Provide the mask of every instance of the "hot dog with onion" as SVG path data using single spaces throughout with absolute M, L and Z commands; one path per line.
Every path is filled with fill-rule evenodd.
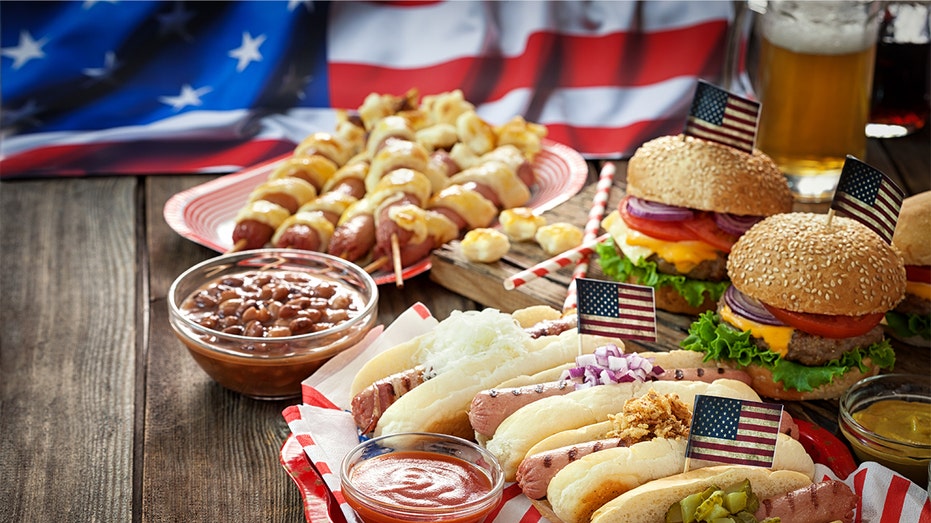
M 357 373 L 351 386 L 353 414 L 361 430 L 370 430 L 374 435 L 410 431 L 442 432 L 472 439 L 473 433 L 467 415 L 468 406 L 475 394 L 496 384 L 524 374 L 531 374 L 571 361 L 580 349 L 580 337 L 575 329 L 552 336 L 533 337 L 512 316 L 493 309 L 479 311 L 455 311 L 430 332 L 386 351 L 368 361 Z M 377 399 L 380 395 L 397 392 L 396 383 L 386 384 L 381 380 L 419 367 L 423 370 L 421 380 L 386 406 Z M 607 340 L 583 334 L 581 338 L 582 351 L 589 352 Z M 374 423 L 359 414 L 371 409 L 382 410 Z

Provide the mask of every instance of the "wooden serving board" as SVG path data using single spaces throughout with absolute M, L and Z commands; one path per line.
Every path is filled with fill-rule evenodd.
M 546 305 L 561 310 L 565 301 L 574 266 L 570 265 L 548 275 L 532 280 L 513 290 L 506 290 L 502 283 L 509 277 L 550 258 L 536 242 L 512 242 L 510 251 L 500 261 L 488 264 L 470 262 L 461 255 L 458 241 L 453 241 L 434 251 L 431 257 L 430 279 L 448 289 L 488 307 L 508 312 L 535 305 Z M 593 171 L 585 187 L 566 202 L 544 213 L 547 223 L 568 222 L 584 229 L 596 190 L 597 176 Z M 688 327 L 695 318 L 658 311 L 657 317 L 657 343 L 625 342 L 651 350 L 669 350 L 678 348 L 678 343 L 686 336 Z M 625 194 L 626 163 L 619 163 L 606 208 L 606 213 L 614 209 Z M 597 262 L 597 256 L 592 254 L 587 274 L 589 278 L 606 279 Z

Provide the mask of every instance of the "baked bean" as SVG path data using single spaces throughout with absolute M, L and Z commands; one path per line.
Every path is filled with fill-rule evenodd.
M 182 311 L 203 327 L 228 333 L 252 337 L 282 337 L 322 331 L 349 320 L 358 315 L 363 305 L 361 294 L 341 283 L 294 271 L 251 271 L 239 275 L 222 277 L 193 292 L 182 305 Z
M 205 290 L 197 294 L 195 301 L 198 307 L 203 308 L 211 308 L 216 307 L 218 301 L 206 290 Z
M 245 330 L 244 335 L 252 337 L 262 337 L 264 333 L 264 328 L 259 321 L 252 321 L 247 324 Z
M 337 290 L 333 285 L 326 283 L 320 285 L 317 289 L 317 295 L 323 298 L 328 299 L 332 297 L 336 294 Z
M 329 321 L 335 323 L 339 323 L 350 319 L 346 310 L 336 309 L 331 309 L 327 311 L 327 316 Z
M 267 337 L 284 337 L 292 335 L 291 331 L 288 327 L 278 326 L 274 326 L 266 331 Z
M 222 332 L 227 333 L 225 334 L 241 335 L 245 332 L 241 325 L 232 325 L 223 329 Z
M 289 295 L 289 291 L 288 287 L 280 285 L 275 285 L 273 288 L 273 298 L 277 301 L 284 301 Z
M 305 316 L 300 316 L 291 321 L 288 326 L 291 332 L 295 335 L 303 334 L 314 331 L 314 321 Z
M 222 302 L 219 306 L 219 311 L 225 316 L 233 316 L 239 311 L 242 304 L 242 300 L 238 298 L 230 298 Z
M 308 309 L 300 312 L 300 316 L 306 318 L 315 323 L 321 321 L 324 317 L 324 312 L 318 309 Z M 345 319 L 349 320 L 348 313 Z

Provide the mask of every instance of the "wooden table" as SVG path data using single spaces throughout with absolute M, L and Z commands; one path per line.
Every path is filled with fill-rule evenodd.
M 289 431 L 280 411 L 293 402 L 265 402 L 248 399 L 217 386 L 198 367 L 175 338 L 168 325 L 166 295 L 170 282 L 187 267 L 217 254 L 177 235 L 162 219 L 162 207 L 171 195 L 211 179 L 207 176 L 113 177 L 0 182 L 0 261 L 3 266 L 0 314 L 0 516 L 2 522 L 64 521 L 133 521 L 302 522 L 300 494 L 279 464 L 279 450 Z M 931 189 L 928 130 L 906 139 L 871 141 L 867 161 L 898 180 L 910 194 Z M 478 308 L 480 304 L 441 287 L 424 274 L 406 282 L 403 289 L 382 285 L 380 320 L 386 324 L 415 301 L 422 301 L 442 320 L 453 310 Z M 930 373 L 931 357 L 927 350 L 901 349 L 897 370 Z M 833 432 L 834 403 L 821 401 L 807 412 Z M 622 189 L 625 164 L 620 161 L 617 183 Z

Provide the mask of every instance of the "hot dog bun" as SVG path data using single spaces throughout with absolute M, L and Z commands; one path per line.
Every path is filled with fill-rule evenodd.
M 591 523 L 660 523 L 664 521 L 666 511 L 673 504 L 694 493 L 699 492 L 711 486 L 724 487 L 748 478 L 753 491 L 759 499 L 766 499 L 810 485 L 812 481 L 808 475 L 790 470 L 772 470 L 760 467 L 728 465 L 708 467 L 677 474 L 651 481 L 628 491 L 615 498 L 594 512 Z
M 711 383 L 691 381 L 687 382 L 668 381 L 646 382 L 633 382 L 596 386 L 572 392 L 566 395 L 543 398 L 521 408 L 506 418 L 496 430 L 493 437 L 486 442 L 486 448 L 495 455 L 501 464 L 508 481 L 514 481 L 519 464 L 533 446 L 545 438 L 554 434 L 607 420 L 609 416 L 623 411 L 624 403 L 631 398 L 639 397 L 654 389 L 658 394 L 677 394 L 684 403 L 692 405 L 697 394 L 715 395 L 755 401 L 760 401 L 759 396 L 747 385 L 737 380 L 721 379 Z
M 570 463 L 555 475 L 547 488 L 547 498 L 557 516 L 565 523 L 588 522 L 593 513 L 619 495 L 652 481 L 681 473 L 685 466 L 686 439 L 655 438 L 629 446 L 610 448 L 585 456 L 578 460 Z M 799 442 L 784 434 L 778 434 L 773 469 L 795 471 L 810 484 L 814 473 L 814 462 Z M 709 463 L 692 461 L 692 467 L 698 470 Z M 653 521 L 649 519 L 635 519 L 629 521 Z M 663 514 L 670 504 L 665 504 L 662 509 Z
M 486 309 L 482 311 L 454 311 L 432 331 L 390 348 L 371 359 L 356 373 L 349 393 L 354 396 L 376 381 L 390 375 L 407 370 L 418 365 L 432 365 L 431 359 L 439 360 L 445 354 L 459 354 L 466 360 L 484 356 L 486 351 L 475 337 L 484 334 L 484 338 L 493 339 L 498 336 L 512 338 L 521 344 L 530 342 L 530 338 L 521 330 L 544 320 L 553 320 L 560 316 L 557 310 L 544 306 L 533 306 L 513 312 L 509 315 L 493 309 Z M 460 330 L 474 322 L 478 332 Z M 502 342 L 491 349 L 497 350 L 508 345 Z M 434 369 L 439 372 L 447 369 Z
M 607 438 L 607 433 L 614 429 L 614 422 L 607 420 L 577 428 L 559 432 L 543 439 L 535 444 L 527 451 L 526 456 L 530 456 L 547 451 Z

